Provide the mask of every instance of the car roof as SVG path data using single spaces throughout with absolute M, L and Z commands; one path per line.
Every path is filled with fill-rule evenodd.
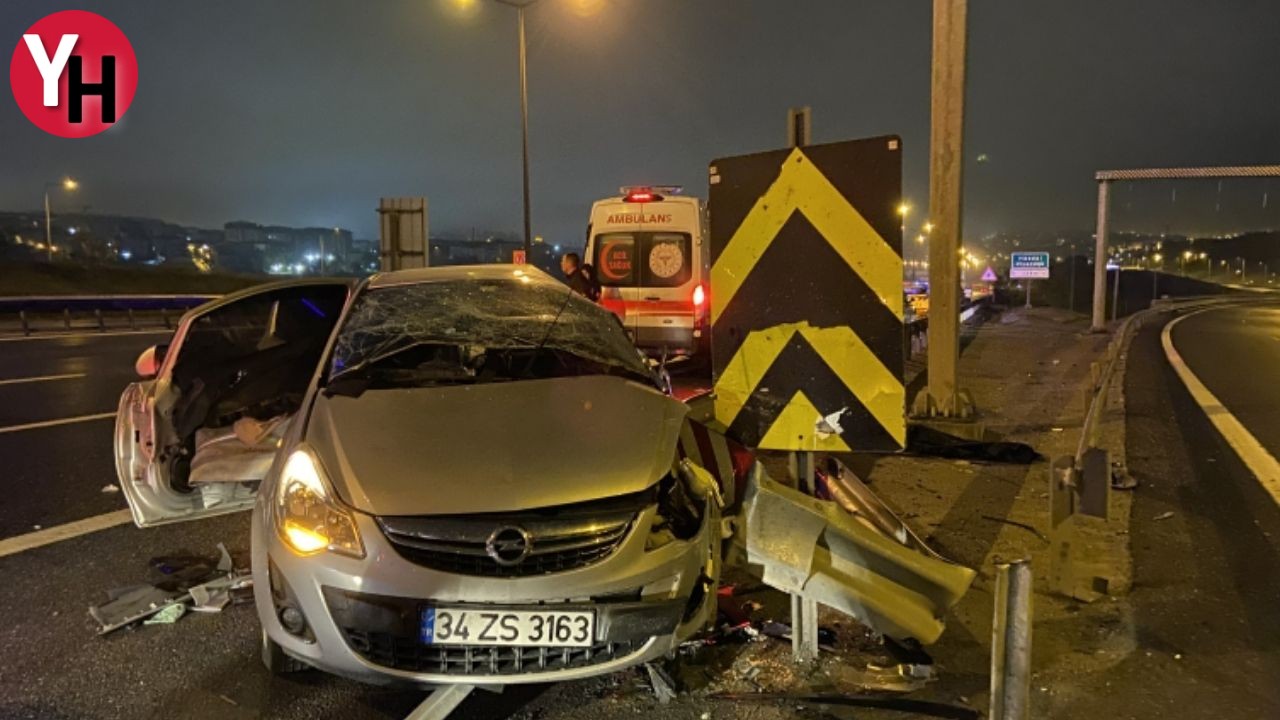
M 368 284 L 369 289 L 444 281 L 469 280 L 511 280 L 515 278 L 527 278 L 526 283 L 563 285 L 561 282 L 534 266 L 525 264 L 486 264 L 482 265 L 465 265 L 412 269 L 378 273 L 370 277 Z

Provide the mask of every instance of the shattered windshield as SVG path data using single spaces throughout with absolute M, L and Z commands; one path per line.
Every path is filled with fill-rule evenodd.
M 532 351 L 568 355 L 588 363 L 575 362 L 574 369 L 561 374 L 590 374 L 592 364 L 619 370 L 651 381 L 652 373 L 611 314 L 561 286 L 550 283 L 525 283 L 513 278 L 443 280 L 369 289 L 359 295 L 336 339 L 330 370 L 331 379 L 395 356 L 412 355 L 435 366 L 498 351 Z

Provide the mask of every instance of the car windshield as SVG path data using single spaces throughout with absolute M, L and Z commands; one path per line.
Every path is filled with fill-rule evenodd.
M 518 276 L 510 279 L 453 279 L 368 289 L 357 297 L 336 339 L 329 370 L 331 386 L 341 380 L 362 379 L 358 392 L 368 387 L 395 387 L 453 382 L 482 382 L 593 374 L 623 374 L 652 384 L 655 377 L 612 314 L 558 284 L 547 281 L 522 282 Z

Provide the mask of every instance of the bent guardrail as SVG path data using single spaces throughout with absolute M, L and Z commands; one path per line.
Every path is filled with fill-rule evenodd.
M 148 294 L 144 295 L 87 295 L 0 297 L 0 333 L 17 331 L 26 336 L 41 332 L 87 329 L 102 332 L 112 329 L 138 330 L 146 327 L 171 328 L 175 319 L 188 310 L 219 296 L 213 295 L 171 295 Z

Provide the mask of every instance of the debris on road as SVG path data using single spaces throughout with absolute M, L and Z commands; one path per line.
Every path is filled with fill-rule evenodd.
M 89 608 L 89 613 L 100 626 L 99 635 L 105 634 L 147 618 L 175 603 L 179 593 L 170 592 L 150 585 L 143 585 L 116 589 L 108 592 L 109 602 Z
M 677 697 L 674 682 L 666 672 L 655 663 L 650 662 L 645 665 L 653 692 L 659 703 L 664 705 L 669 703 Z
M 166 624 L 173 624 L 186 613 L 186 605 L 181 602 L 175 602 L 164 606 L 163 608 L 143 621 L 143 625 Z
M 1176 514 L 1172 511 L 1167 511 L 1152 518 L 1157 521 L 1160 521 L 1172 518 Z
M 113 494 L 119 492 L 119 487 L 114 484 L 107 484 L 101 488 L 101 493 L 108 494 Z
M 162 578 L 153 584 L 140 584 L 108 590 L 108 602 L 89 608 L 89 614 L 99 625 L 98 635 L 103 635 L 142 621 L 145 625 L 173 623 L 182 618 L 188 610 L 205 613 L 220 612 L 229 605 L 251 601 L 252 578 L 247 569 L 237 570 L 231 554 L 222 543 L 218 544 L 219 557 L 216 561 L 200 556 L 183 555 L 153 558 L 150 562 L 151 569 Z
M 951 435 L 941 431 L 921 425 L 911 425 L 908 430 L 906 454 L 911 455 L 982 462 L 1016 464 L 1031 464 L 1044 458 L 1034 449 L 1025 443 L 1005 441 L 975 441 Z
M 1005 518 L 985 514 L 980 517 L 986 520 L 1005 524 L 1024 529 L 1030 532 L 1046 544 L 1050 544 L 1050 540 L 1039 530 L 1029 524 Z

